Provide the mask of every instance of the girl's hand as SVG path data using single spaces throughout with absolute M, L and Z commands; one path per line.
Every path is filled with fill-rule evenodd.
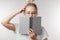
M 37 36 L 36 36 L 34 31 L 31 29 L 29 31 L 29 35 L 32 40 L 37 40 Z
M 19 14 L 23 12 L 24 13 L 25 12 L 25 8 L 27 4 L 25 4 L 22 8 L 18 9 L 17 13 Z

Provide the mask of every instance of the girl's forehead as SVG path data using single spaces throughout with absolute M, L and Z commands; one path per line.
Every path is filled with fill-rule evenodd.
M 35 7 L 29 6 L 26 8 L 26 11 L 37 11 Z
M 26 9 L 32 8 L 35 9 L 37 9 L 33 6 L 27 6 Z

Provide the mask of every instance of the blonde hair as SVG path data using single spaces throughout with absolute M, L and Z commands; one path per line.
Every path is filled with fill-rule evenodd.
M 36 8 L 37 11 L 37 5 L 34 3 L 29 3 L 25 6 L 25 10 L 28 6 L 32 6 Z

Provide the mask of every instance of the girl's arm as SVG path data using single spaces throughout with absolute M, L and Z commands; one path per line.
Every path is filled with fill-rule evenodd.
M 20 9 L 14 13 L 13 13 L 5 18 L 5 19 L 2 20 L 1 24 L 7 28 L 11 30 L 15 31 L 15 27 L 13 23 L 10 23 L 11 20 L 18 14 L 19 14 L 24 11 L 24 8 L 23 8 L 21 9 Z

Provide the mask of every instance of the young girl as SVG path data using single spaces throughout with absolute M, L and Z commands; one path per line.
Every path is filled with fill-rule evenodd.
M 9 30 L 11 30 L 15 32 L 16 31 L 16 28 L 14 24 L 9 22 L 10 22 L 16 15 L 21 14 L 23 12 L 24 15 L 28 17 L 36 17 L 38 13 L 37 11 L 37 7 L 36 4 L 33 3 L 28 3 L 28 4 L 26 4 L 24 7 L 15 12 L 16 12 L 6 17 L 5 19 L 3 19 L 1 23 L 2 23 L 2 25 L 4 25 L 6 28 L 8 28 Z M 47 34 L 46 31 L 44 30 L 44 28 L 42 28 L 42 34 L 38 36 L 35 35 L 34 30 L 32 29 L 29 30 L 29 36 L 30 36 L 31 40 L 47 40 Z M 22 35 L 20 35 L 20 39 L 19 40 L 23 40 L 24 38 L 23 39 L 21 38 Z M 18 40 L 18 39 L 17 39 Z M 27 39 L 26 40 L 27 40 Z

